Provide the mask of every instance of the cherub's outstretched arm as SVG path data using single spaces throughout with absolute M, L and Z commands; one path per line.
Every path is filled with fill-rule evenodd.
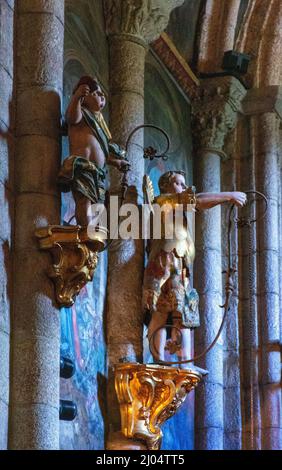
M 75 125 L 79 123 L 82 119 L 82 111 L 81 109 L 82 99 L 90 93 L 90 89 L 88 85 L 80 85 L 72 97 L 66 112 L 66 117 L 67 123 L 71 125 Z
M 247 197 L 245 193 L 236 191 L 234 192 L 230 192 L 208 193 L 200 193 L 196 194 L 196 208 L 199 210 L 203 210 L 211 208 L 223 203 L 228 202 L 237 206 L 242 207 L 246 203 Z

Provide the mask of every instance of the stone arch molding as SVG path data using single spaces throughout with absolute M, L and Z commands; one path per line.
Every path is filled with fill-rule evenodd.
M 198 67 L 199 71 L 205 73 L 218 71 L 220 68 L 224 51 L 229 50 L 233 48 L 237 20 L 240 4 L 240 0 L 228 0 L 227 2 L 224 0 L 207 0 L 199 32 L 199 44 Z
M 224 51 L 234 49 L 240 52 L 249 54 L 252 58 L 247 79 L 248 85 L 255 87 L 260 87 L 274 85 L 281 85 L 282 73 L 281 55 L 282 51 L 282 0 L 252 0 L 248 5 L 241 24 L 237 25 L 238 16 L 241 0 L 230 0 L 226 2 L 222 0 L 207 0 L 199 34 L 200 39 L 199 44 L 198 69 L 202 72 L 214 72 L 219 70 Z M 235 33 L 239 25 L 239 31 L 237 38 Z

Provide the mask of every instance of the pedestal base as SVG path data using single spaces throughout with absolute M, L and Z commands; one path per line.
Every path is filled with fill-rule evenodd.
M 35 234 L 39 241 L 41 250 L 49 250 L 53 259 L 53 264 L 48 273 L 47 273 L 54 283 L 55 289 L 55 296 L 57 304 L 61 307 L 69 307 L 73 305 L 76 297 L 87 282 L 92 280 L 98 261 L 98 252 L 103 250 L 106 242 L 106 230 L 99 232 L 89 239 L 86 227 L 74 226 L 49 226 L 37 230 Z
M 168 419 L 173 416 L 184 402 L 187 394 L 197 386 L 203 376 L 197 371 L 190 369 L 181 369 L 151 364 L 147 365 L 134 363 L 116 365 L 115 370 L 115 386 L 118 399 L 120 405 L 121 421 L 121 431 L 124 436 L 135 441 L 139 441 L 144 442 L 148 450 L 157 450 L 160 448 L 162 437 L 161 425 Z

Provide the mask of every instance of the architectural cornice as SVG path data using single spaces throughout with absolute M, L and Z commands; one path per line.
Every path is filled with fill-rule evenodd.
M 157 40 L 156 40 L 150 45 L 152 49 L 174 78 L 178 84 L 187 96 L 191 100 L 195 98 L 197 94 L 197 90 L 200 84 L 200 82 L 191 69 L 185 60 L 181 55 L 168 35 L 164 31 Z

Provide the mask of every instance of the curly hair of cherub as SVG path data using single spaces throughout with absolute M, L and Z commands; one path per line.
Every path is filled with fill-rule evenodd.
M 158 183 L 160 193 L 165 193 L 167 190 L 167 188 L 170 183 L 171 178 L 175 175 L 181 175 L 185 177 L 186 175 L 184 171 L 176 170 L 172 170 L 174 171 L 168 171 L 161 176 Z
M 90 75 L 85 75 L 80 78 L 78 82 L 75 86 L 73 90 L 73 95 L 79 87 L 79 86 L 84 85 L 88 85 L 90 89 L 91 94 L 92 93 L 98 89 L 99 85 L 99 83 L 96 77 L 88 76 Z

